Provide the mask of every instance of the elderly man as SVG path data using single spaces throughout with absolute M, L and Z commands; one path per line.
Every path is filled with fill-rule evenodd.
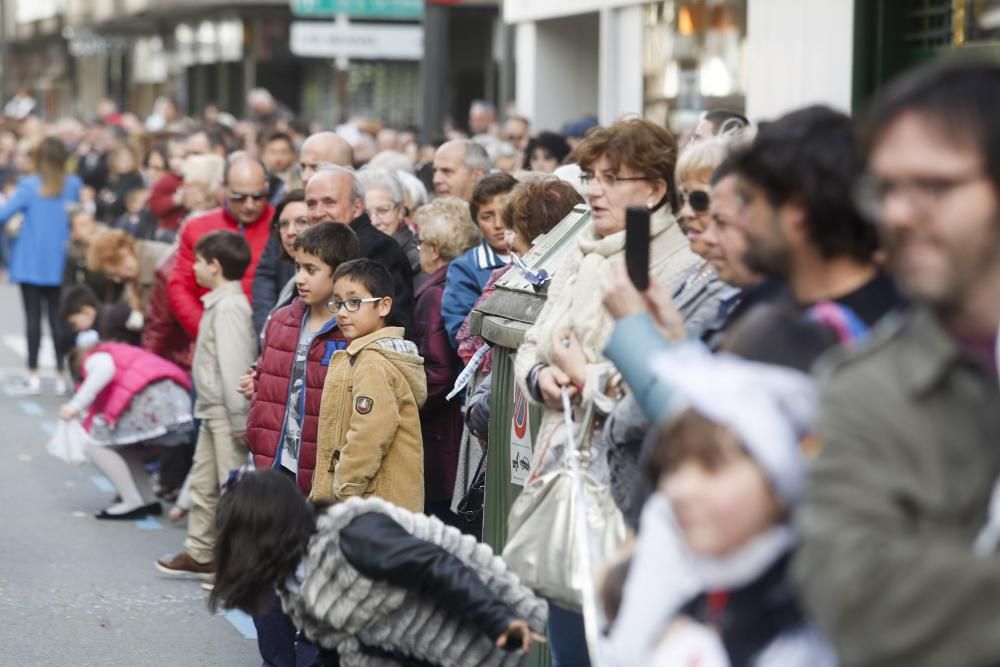
M 349 225 L 358 237 L 362 256 L 382 263 L 392 273 L 395 291 L 390 319 L 394 325 L 409 327 L 413 303 L 413 275 L 408 260 L 397 242 L 391 237 L 374 228 L 364 208 L 364 190 L 352 170 L 342 167 L 333 166 L 322 168 L 306 185 L 306 203 L 311 224 L 326 221 Z
M 442 144 L 435 153 L 433 163 L 433 186 L 436 197 L 454 196 L 470 202 L 476 183 L 489 172 L 492 166 L 486 151 L 482 146 L 469 140 L 453 140 Z
M 294 275 L 294 266 L 290 263 L 281 261 L 281 243 L 276 232 L 268 242 L 259 263 L 253 283 L 251 300 L 254 325 L 258 333 L 263 329 L 269 315 L 279 301 L 284 288 Z M 303 183 L 307 183 L 315 174 L 318 168 L 325 165 L 337 165 L 350 168 L 353 161 L 353 152 L 349 143 L 337 134 L 327 131 L 311 134 L 302 144 L 299 154 L 299 165 Z
M 249 299 L 257 265 L 270 236 L 270 222 L 274 212 L 268 201 L 267 171 L 260 161 L 241 152 L 232 155 L 227 163 L 224 176 L 225 196 L 224 205 L 192 219 L 185 224 L 180 235 L 177 260 L 168 280 L 170 305 L 178 320 L 191 337 L 196 337 L 204 307 L 199 297 L 208 291 L 196 283 L 194 272 L 194 246 L 204 235 L 217 230 L 234 231 L 244 236 L 251 248 L 251 262 L 242 280 L 244 290 Z

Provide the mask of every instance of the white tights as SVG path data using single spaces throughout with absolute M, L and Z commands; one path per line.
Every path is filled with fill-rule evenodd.
M 110 514 L 121 514 L 138 508 L 156 501 L 149 477 L 145 469 L 141 446 L 112 447 L 91 444 L 87 448 L 87 453 L 94 464 L 112 483 L 121 497 L 121 502 L 112 505 L 105 510 Z

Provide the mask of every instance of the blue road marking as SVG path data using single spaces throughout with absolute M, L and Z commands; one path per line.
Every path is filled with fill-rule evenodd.
M 159 530 L 164 527 L 154 518 L 148 516 L 135 521 L 137 528 L 144 530 Z
M 44 416 L 44 409 L 38 402 L 31 400 L 19 400 L 17 403 L 22 412 L 30 416 Z
M 224 613 L 226 620 L 243 636 L 247 639 L 257 640 L 257 635 L 256 628 L 251 617 L 245 613 L 235 608 Z
M 57 423 L 53 421 L 44 421 L 39 424 L 41 429 L 47 436 L 52 437 L 55 433 L 57 429 Z
M 109 493 L 113 493 L 116 491 L 114 486 L 108 479 L 101 475 L 93 475 L 91 478 L 92 483 L 101 491 Z

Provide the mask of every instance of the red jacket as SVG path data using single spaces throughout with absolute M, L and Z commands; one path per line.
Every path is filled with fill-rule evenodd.
M 180 324 L 170 306 L 167 283 L 177 258 L 177 251 L 173 250 L 156 269 L 154 282 L 148 298 L 145 316 L 145 325 L 142 332 L 142 344 L 143 348 L 166 359 L 189 373 L 191 368 L 195 341 Z
M 256 468 L 280 467 L 279 451 L 285 426 L 287 408 L 299 410 L 302 429 L 298 465 L 297 481 L 300 489 L 308 495 L 315 466 L 318 419 L 326 374 L 334 351 L 347 348 L 347 342 L 333 321 L 328 322 L 313 339 L 306 364 L 306 388 L 303 401 L 297 406 L 288 406 L 291 375 L 300 332 L 308 313 L 308 307 L 297 297 L 293 303 L 276 311 L 272 316 L 265 329 L 263 349 L 256 366 L 255 393 L 250 406 L 247 423 L 247 435 Z
M 158 228 L 166 230 L 176 230 L 187 212 L 184 206 L 175 204 L 174 197 L 176 192 L 183 184 L 182 178 L 170 171 L 166 171 L 154 184 L 148 200 L 148 208 L 158 220 Z
M 271 234 L 270 223 L 275 209 L 267 204 L 260 217 L 251 225 L 244 225 L 230 212 L 223 208 L 214 209 L 187 221 L 183 226 L 180 234 L 177 259 L 168 281 L 170 305 L 178 320 L 192 338 L 196 338 L 204 306 L 200 299 L 208 290 L 197 285 L 193 269 L 194 259 L 194 245 L 205 235 L 216 230 L 227 230 L 243 234 L 251 249 L 251 261 L 241 281 L 248 300 L 252 299 L 252 285 L 257 264 Z
M 121 415 L 125 412 L 134 396 L 154 382 L 166 379 L 175 382 L 189 392 L 191 383 L 186 373 L 175 365 L 138 347 L 120 343 L 102 343 L 94 348 L 88 355 L 98 352 L 109 353 L 114 361 L 115 375 L 111 382 L 98 394 L 90 408 L 83 425 L 88 431 L 95 416 L 100 415 L 113 427 Z M 84 379 L 86 375 L 85 369 L 83 373 Z
M 424 360 L 427 382 L 427 400 L 420 412 L 420 418 L 424 450 L 424 472 L 425 504 L 451 500 L 454 488 L 463 426 L 461 408 L 463 403 L 457 398 L 447 402 L 446 397 L 453 386 L 461 369 L 459 359 L 451 346 L 441 313 L 447 266 L 429 276 L 417 291 L 413 322 L 413 337 Z

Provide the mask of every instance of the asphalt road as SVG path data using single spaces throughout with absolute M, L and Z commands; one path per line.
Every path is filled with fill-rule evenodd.
M 259 666 L 251 619 L 238 613 L 211 615 L 206 606 L 207 595 L 194 580 L 171 579 L 153 570 L 154 559 L 179 551 L 184 537 L 184 525 L 171 525 L 165 517 L 128 522 L 98 521 L 91 516 L 111 502 L 111 487 L 92 465 L 73 466 L 49 455 L 44 447 L 56 422 L 56 410 L 65 398 L 55 397 L 51 369 L 43 377 L 42 396 L 16 399 L 3 392 L 4 378 L 0 377 L 0 565 L 0 667 L 94 666 L 111 667 Z M 19 294 L 14 287 L 0 284 L 0 374 L 7 377 L 21 373 L 25 367 L 22 314 Z M 51 353 L 42 357 L 43 370 L 52 364 Z

